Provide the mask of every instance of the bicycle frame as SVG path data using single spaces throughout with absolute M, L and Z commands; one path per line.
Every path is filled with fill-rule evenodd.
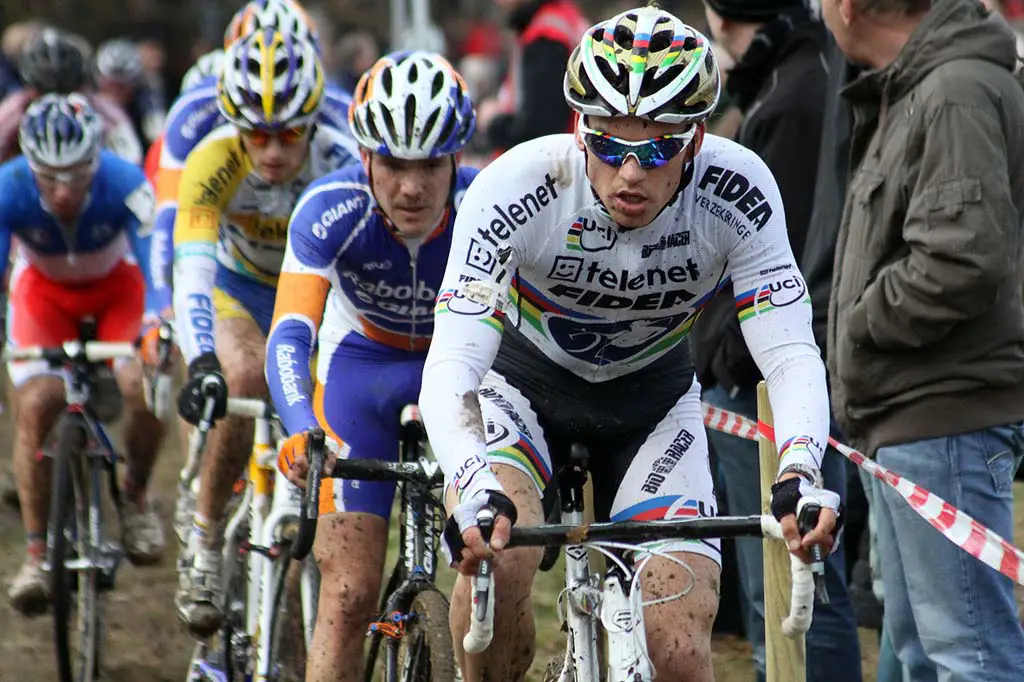
M 399 543 L 399 554 L 390 580 L 382 596 L 380 621 L 385 621 L 393 612 L 405 615 L 415 596 L 422 591 L 435 588 L 437 530 L 434 525 L 434 510 L 440 504 L 431 493 L 429 484 L 411 481 L 399 481 L 399 486 L 402 515 Z M 423 446 L 426 437 L 414 406 L 407 406 L 402 413 L 401 463 L 418 463 L 431 479 L 439 470 L 439 465 L 426 461 Z M 389 636 L 385 652 L 385 670 L 391 673 L 385 680 L 391 682 L 396 678 L 398 663 L 398 640 Z M 367 682 L 372 680 L 374 663 L 382 634 L 371 626 L 372 641 L 365 673 Z
M 567 545 L 564 550 L 567 597 L 566 624 L 568 631 L 566 656 L 559 682 L 599 681 L 598 629 L 595 621 L 600 603 L 601 591 L 597 576 L 592 573 L 587 549 L 581 545 Z M 576 461 L 575 457 L 573 462 L 559 477 L 562 523 L 578 527 L 584 523 L 584 505 L 583 490 L 586 480 L 585 460 Z
M 65 410 L 50 433 L 43 448 L 44 455 L 54 460 L 53 497 L 48 521 L 47 554 L 44 568 L 51 573 L 54 585 L 55 645 L 60 680 L 72 680 L 70 656 L 68 573 L 76 573 L 86 576 L 78 580 L 76 629 L 84 630 L 82 679 L 92 680 L 97 673 L 101 634 L 99 592 L 111 586 L 124 549 L 118 543 L 103 538 L 103 488 L 104 468 L 111 498 L 120 516 L 122 502 L 115 471 L 116 451 L 89 403 L 90 394 L 94 387 L 90 374 L 96 365 L 108 360 L 135 356 L 133 344 L 95 341 L 95 320 L 87 318 L 80 322 L 79 338 L 54 347 L 35 347 L 9 349 L 3 353 L 5 361 L 44 360 L 52 367 L 64 367 L 70 375 L 64 377 Z M 77 556 L 69 559 L 67 546 L 70 541 Z
M 274 574 L 279 562 L 285 562 L 284 571 L 292 558 L 286 548 L 298 526 L 302 501 L 301 490 L 289 482 L 275 467 L 280 435 L 272 424 L 274 418 L 269 405 L 260 400 L 228 399 L 228 414 L 253 417 L 255 421 L 255 436 L 247 473 L 248 483 L 239 504 L 226 525 L 224 552 L 225 579 L 230 577 L 230 572 L 244 567 L 246 584 L 244 604 L 245 633 L 236 633 L 230 648 L 243 647 L 245 666 L 244 681 L 265 680 L 271 673 L 271 621 L 276 601 Z M 318 581 L 313 562 L 303 562 L 300 589 L 304 633 L 307 647 L 312 637 L 318 592 Z M 213 667 L 200 660 L 198 672 L 212 673 Z M 229 602 L 225 606 L 226 618 L 236 605 Z M 233 661 L 226 661 L 224 666 L 232 666 L 243 658 L 235 656 Z M 199 657 L 206 658 L 204 649 Z M 227 679 L 235 679 L 232 673 Z
M 86 461 L 101 460 L 107 472 L 107 484 L 111 499 L 116 509 L 120 511 L 122 504 L 121 492 L 117 480 L 115 466 L 119 459 L 113 444 L 99 420 L 95 418 L 88 404 L 90 385 L 86 375 L 89 368 L 88 363 L 75 362 L 70 365 L 70 376 L 64 381 L 66 409 L 51 431 L 51 436 L 61 433 L 69 420 L 77 423 L 84 435 L 84 453 Z M 74 492 L 80 496 L 87 492 L 90 524 L 89 535 L 93 542 L 87 557 L 80 557 L 66 564 L 70 570 L 77 571 L 99 569 L 106 580 L 112 582 L 123 553 L 119 543 L 101 543 L 100 515 L 96 510 L 101 503 L 99 496 L 98 476 L 88 474 L 90 478 L 88 491 L 79 489 Z M 70 342 L 64 346 L 68 356 L 73 356 L 79 342 Z M 54 454 L 48 440 L 47 445 L 43 449 L 44 456 L 52 458 Z M 133 355 L 125 346 L 117 356 Z M 87 354 L 90 341 L 86 341 L 82 350 Z

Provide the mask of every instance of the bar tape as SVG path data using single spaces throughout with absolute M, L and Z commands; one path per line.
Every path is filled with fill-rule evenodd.
M 856 450 L 829 437 L 829 444 L 863 470 L 896 490 L 917 513 L 951 542 L 972 556 L 1019 584 L 1024 586 L 1024 552 L 968 515 L 927 490 L 879 465 Z M 774 431 L 771 426 L 702 402 L 705 424 L 712 429 L 748 440 L 756 441 L 760 437 L 774 442 Z

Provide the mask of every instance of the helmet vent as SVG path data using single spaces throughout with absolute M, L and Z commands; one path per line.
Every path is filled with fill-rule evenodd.
M 388 109 L 389 108 L 381 106 L 379 109 L 384 126 L 387 132 L 387 137 L 394 140 L 399 138 L 398 131 L 391 113 Z
M 601 60 L 597 61 L 598 67 L 605 80 L 617 90 L 621 90 L 624 86 L 626 75 L 625 68 L 619 63 L 615 63 L 615 71 L 612 70 L 612 65 L 606 60 Z
M 419 74 L 419 70 L 417 65 L 415 61 L 410 65 L 408 72 L 408 82 L 411 84 L 417 82 Z
M 373 110 L 368 108 L 366 118 L 366 128 L 369 136 L 375 139 L 380 139 L 381 135 L 380 131 L 376 124 Z M 358 118 L 356 118 L 357 123 L 358 125 Z
M 439 71 L 435 73 L 431 86 L 431 98 L 436 98 L 440 94 L 444 84 L 444 75 Z
M 421 142 L 425 141 L 430 138 L 430 135 L 437 123 L 438 118 L 440 114 L 440 110 L 436 109 L 428 118 L 423 127 L 420 133 L 420 138 Z M 445 139 L 444 136 L 438 139 Z M 451 131 L 442 131 L 446 133 Z
M 674 33 L 667 30 L 663 30 L 655 33 L 652 37 L 649 44 L 649 53 L 656 53 L 669 48 L 674 37 Z
M 381 84 L 385 93 L 389 98 L 392 94 L 393 90 L 393 76 L 390 68 L 385 68 L 381 74 Z
M 683 65 L 673 65 L 667 69 L 660 77 L 655 77 L 656 70 L 652 69 L 648 69 L 644 74 L 640 90 L 640 94 L 643 98 L 657 92 L 677 78 L 684 69 Z M 684 91 L 694 85 L 695 81 L 691 80 L 684 90 Z
M 405 146 L 412 148 L 416 115 L 416 98 L 410 93 L 406 99 L 404 108 L 405 120 Z
M 634 34 L 632 30 L 619 24 L 615 29 L 614 34 L 614 42 L 625 50 L 633 50 Z
M 695 36 L 689 36 L 684 40 L 683 49 L 687 51 L 691 51 L 696 50 L 700 43 Z M 710 58 L 710 52 L 709 55 Z

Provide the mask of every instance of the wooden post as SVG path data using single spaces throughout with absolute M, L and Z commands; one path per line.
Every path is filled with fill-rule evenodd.
M 783 635 L 781 629 L 782 620 L 788 615 L 791 589 L 790 560 L 785 544 L 777 540 L 765 538 L 763 542 L 763 562 L 765 614 L 766 682 L 806 682 L 805 644 L 803 635 L 792 639 Z M 779 455 L 775 444 L 765 439 L 759 439 L 761 495 L 761 514 L 771 514 L 770 505 L 771 488 L 778 471 Z M 759 421 L 771 426 L 774 422 L 765 381 L 760 381 L 757 391 Z

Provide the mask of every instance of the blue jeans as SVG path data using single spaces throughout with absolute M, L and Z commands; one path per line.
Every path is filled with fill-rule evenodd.
M 841 546 L 826 562 L 826 582 L 831 601 L 829 606 L 815 605 L 812 626 L 806 637 L 807 655 L 807 682 L 860 682 L 862 678 L 860 652 L 857 628 L 846 585 L 844 551 Z M 718 481 L 725 489 L 729 514 L 741 515 L 760 514 L 760 486 L 757 443 L 709 429 L 709 437 L 714 447 L 718 463 Z M 736 545 L 747 636 L 753 647 L 758 682 L 765 680 L 764 609 L 762 542 L 755 538 L 736 539 Z M 716 406 L 756 419 L 756 390 L 742 391 L 733 399 L 718 386 L 704 391 L 702 399 Z M 825 455 L 822 469 L 826 487 L 837 492 L 845 499 L 846 475 L 843 457 L 830 448 Z
M 1011 580 L 965 553 L 928 525 L 895 490 L 875 479 L 878 542 L 885 593 L 884 628 L 907 672 L 907 682 L 1018 682 L 1024 674 L 1024 638 Z M 992 428 L 965 434 L 879 448 L 877 463 L 931 491 L 1003 537 L 1013 538 L 1012 480 L 1024 451 L 1024 426 L 1019 424 Z

